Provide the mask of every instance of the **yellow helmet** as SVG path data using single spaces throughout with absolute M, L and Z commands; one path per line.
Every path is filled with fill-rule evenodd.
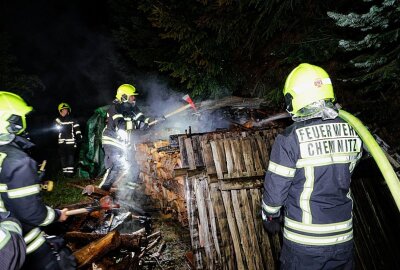
M 26 120 L 25 116 L 31 111 L 32 111 L 32 107 L 27 105 L 26 103 L 20 96 L 10 92 L 0 91 L 0 133 L 21 134 L 26 128 Z
M 138 95 L 138 93 L 136 93 L 136 89 L 133 85 L 129 84 L 124 84 L 120 86 L 119 86 L 118 90 L 117 88 L 116 99 L 120 102 L 127 102 L 129 97 L 130 96 L 134 95 Z
M 71 111 L 71 107 L 69 106 L 70 105 L 64 102 L 63 102 L 59 104 L 58 107 L 58 111 L 61 112 L 61 110 L 66 109 L 68 109 L 70 113 Z
M 306 63 L 302 63 L 289 74 L 286 80 L 283 92 L 288 112 L 294 115 L 300 110 L 308 105 L 320 100 L 329 100 L 333 102 L 335 99 L 334 93 L 331 81 L 327 72 L 320 67 Z

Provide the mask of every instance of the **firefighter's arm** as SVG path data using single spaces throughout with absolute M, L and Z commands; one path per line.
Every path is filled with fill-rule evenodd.
M 23 223 L 29 224 L 33 226 L 46 226 L 58 220 L 60 216 L 60 211 L 52 209 L 44 204 L 40 195 L 40 188 L 38 176 L 36 170 L 36 162 L 27 156 L 20 159 L 13 159 L 12 164 L 13 169 L 10 173 L 10 180 L 7 186 L 7 195 L 5 198 L 8 209 L 12 214 L 15 217 Z
M 83 138 L 82 133 L 80 129 L 80 127 L 79 123 L 75 120 L 74 121 L 73 127 L 74 129 L 75 135 L 77 139 L 77 141 L 78 143 L 82 141 Z
M 61 120 L 58 118 L 56 118 L 54 122 L 55 128 L 58 133 L 60 133 L 62 129 L 63 126 Z
M 137 106 L 135 106 L 134 111 L 134 115 L 132 119 L 133 120 L 135 124 L 138 129 L 147 129 L 149 126 L 150 118 L 146 117 Z
M 280 216 L 280 210 L 287 198 L 289 189 L 292 184 L 292 180 L 296 172 L 296 162 L 294 156 L 294 151 L 292 151 L 291 147 L 294 143 L 289 142 L 287 137 L 280 135 L 278 135 L 272 148 L 269 164 L 266 174 L 264 184 L 263 200 L 262 203 L 263 214 L 272 218 Z

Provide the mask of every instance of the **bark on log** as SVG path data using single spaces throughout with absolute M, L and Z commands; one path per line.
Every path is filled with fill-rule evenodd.
M 87 265 L 94 261 L 99 259 L 110 251 L 115 249 L 120 246 L 121 242 L 119 236 L 119 231 L 113 231 L 102 238 L 85 246 L 77 251 L 73 253 L 76 259 L 78 266 L 78 268 L 82 268 L 82 267 Z

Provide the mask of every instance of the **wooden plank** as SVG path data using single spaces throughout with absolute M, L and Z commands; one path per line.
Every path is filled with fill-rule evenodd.
M 263 227 L 261 215 L 261 191 L 257 189 L 250 189 L 252 209 L 254 217 L 259 217 L 255 219 L 255 226 L 257 238 L 259 241 L 260 249 L 265 269 L 272 270 L 277 268 L 276 264 L 279 258 L 274 258 L 271 247 L 270 240 L 267 233 Z
M 209 217 L 209 221 L 211 232 L 212 240 L 214 244 L 216 254 L 215 261 L 215 267 L 216 269 L 220 269 L 222 264 L 222 260 L 221 251 L 219 245 L 218 235 L 216 222 L 216 218 L 214 213 L 214 209 L 211 200 L 211 194 L 210 196 L 211 191 L 208 184 L 206 179 L 203 179 L 202 183 L 204 194 L 204 196 L 206 204 Z
M 247 229 L 247 225 L 242 216 L 242 212 L 244 211 L 242 203 L 239 200 L 239 191 L 235 190 L 231 191 L 232 200 L 232 204 L 234 211 L 235 216 L 235 220 L 237 225 L 240 236 L 241 241 L 243 250 L 243 256 L 244 256 L 247 263 L 248 270 L 249 269 L 256 269 L 256 264 L 254 258 L 253 250 L 251 249 L 250 238 L 249 233 Z
M 234 166 L 233 161 L 232 151 L 231 149 L 230 140 L 226 139 L 224 139 L 223 142 L 223 144 L 225 152 L 226 160 L 228 175 L 227 175 L 229 178 L 234 176 L 235 174 Z
M 223 179 L 224 175 L 224 167 L 226 167 L 226 164 L 224 164 L 225 160 L 223 150 L 221 147 L 221 143 L 218 141 L 210 141 L 211 147 L 212 150 L 214 163 L 215 165 L 218 178 L 219 179 Z
M 263 174 L 264 172 L 264 168 L 260 157 L 261 153 L 261 151 L 258 146 L 256 139 L 252 137 L 250 140 L 253 157 L 254 162 L 255 170 L 258 174 Z
M 224 148 L 224 143 L 222 138 L 221 140 L 217 140 L 216 142 L 218 146 L 218 150 L 220 155 L 221 160 L 221 164 L 222 170 L 225 174 L 227 171 L 226 154 Z
M 241 146 L 240 141 L 239 139 L 235 139 L 230 141 L 231 144 L 232 154 L 234 162 L 235 169 L 236 175 L 234 176 L 240 177 L 243 175 L 244 167 L 245 169 L 243 158 L 242 150 Z
M 243 211 L 245 218 L 247 222 L 247 227 L 250 238 L 250 242 L 252 253 L 254 257 L 257 270 L 258 269 L 262 269 L 262 257 L 261 255 L 255 228 L 255 219 L 259 216 L 257 215 L 253 215 L 250 204 L 249 203 L 247 191 L 246 189 L 242 189 L 241 191 L 240 189 L 240 197 L 243 207 Z
M 215 174 L 216 172 L 216 168 L 214 163 L 212 150 L 211 145 L 208 141 L 204 140 L 201 140 L 201 145 L 203 156 L 204 164 L 206 168 L 207 172 L 207 174 Z
M 187 154 L 186 149 L 185 143 L 184 141 L 187 136 L 185 135 L 181 136 L 179 136 L 178 139 L 179 143 L 180 155 L 182 163 L 182 168 L 187 168 L 189 167 Z
M 184 141 L 187 155 L 188 161 L 188 163 L 189 169 L 193 170 L 196 169 L 195 157 L 194 155 L 192 143 L 192 139 L 190 138 L 186 138 Z
M 267 145 L 261 136 L 256 136 L 255 138 L 261 153 L 260 153 L 263 166 L 264 169 L 266 170 L 268 166 L 269 158 L 269 151 Z
M 246 269 L 245 266 L 242 256 L 246 254 L 242 255 L 241 246 L 241 241 L 236 223 L 234 214 L 232 210 L 230 192 L 228 191 L 221 191 L 222 196 L 229 227 L 229 229 L 232 239 L 234 249 L 235 253 L 235 257 L 237 266 L 237 269 Z
M 210 195 L 212 204 L 215 211 L 215 215 L 216 215 L 219 232 L 221 239 L 220 243 L 221 251 L 221 263 L 224 269 L 235 269 L 235 263 L 233 246 L 228 225 L 227 215 L 225 211 L 221 192 L 218 189 L 218 183 L 210 183 Z
M 261 188 L 263 185 L 263 179 L 259 179 L 243 180 L 245 179 L 237 180 L 219 180 L 219 189 L 222 190 L 233 190 L 248 189 Z
M 197 177 L 194 181 L 194 190 L 197 204 L 198 212 L 198 217 L 199 227 L 200 231 L 199 232 L 204 242 L 202 246 L 203 246 L 206 254 L 206 258 L 205 258 L 207 265 L 207 269 L 215 269 L 214 260 L 216 259 L 214 256 L 215 251 L 212 239 L 209 230 L 209 221 L 208 223 L 209 218 L 207 212 L 207 208 L 204 197 L 206 193 L 205 191 L 204 184 L 205 181 Z
M 203 167 L 204 165 L 203 157 L 201 149 L 200 138 L 200 136 L 195 135 L 197 136 L 192 136 L 192 143 L 195 160 L 195 163 L 196 167 Z
M 254 175 L 254 170 L 255 172 L 254 165 L 253 156 L 252 154 L 251 143 L 249 139 L 246 138 L 241 140 L 242 147 L 243 153 L 243 157 L 247 173 L 251 176 L 252 175 Z
M 193 184 L 195 177 L 188 177 L 185 182 L 186 198 L 186 202 L 188 214 L 188 222 L 191 240 L 192 248 L 194 254 L 196 269 L 203 269 L 203 256 L 201 250 L 199 235 L 198 226 L 198 216 L 195 196 Z
M 189 170 L 188 168 L 184 168 L 174 169 L 173 174 L 173 178 L 175 178 L 181 176 L 186 176 L 186 175 L 190 177 L 191 176 L 198 175 L 204 172 L 204 167 L 198 167 L 194 170 Z

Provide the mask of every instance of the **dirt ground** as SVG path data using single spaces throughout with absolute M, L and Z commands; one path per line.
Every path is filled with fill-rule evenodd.
M 171 215 L 162 215 L 162 213 L 156 221 L 155 219 L 153 230 L 156 231 L 160 231 L 162 236 L 162 241 L 165 241 L 165 247 L 161 255 L 158 260 L 159 264 L 159 269 L 168 269 L 187 270 L 191 269 L 185 257 L 186 253 L 191 250 L 190 243 L 190 236 L 188 228 L 184 228 L 178 223 L 172 219 Z M 143 269 L 153 269 L 145 265 Z
M 176 220 L 172 214 L 165 214 L 158 210 L 154 201 L 150 197 L 143 195 L 145 191 L 140 191 L 135 197 L 140 197 L 142 209 L 151 217 L 152 231 L 154 233 L 159 231 L 161 234 L 161 240 L 153 249 L 148 252 L 149 255 L 157 251 L 163 241 L 165 245 L 161 252 L 161 255 L 156 259 L 149 256 L 145 257 L 142 261 L 143 263 L 141 269 L 166 269 L 187 270 L 192 269 L 186 258 L 186 254 L 191 251 L 190 234 L 189 229 L 183 226 Z M 136 221 L 136 225 L 140 228 L 141 224 Z

